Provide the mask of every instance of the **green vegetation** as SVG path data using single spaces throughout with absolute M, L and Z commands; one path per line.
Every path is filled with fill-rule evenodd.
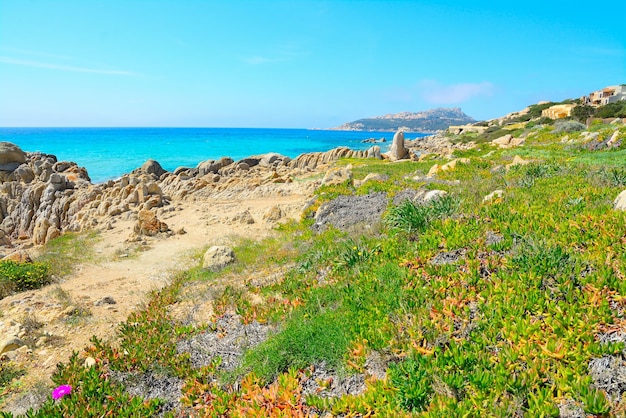
M 604 119 L 609 118 L 626 118 L 626 100 L 621 101 L 598 107 L 584 106 L 576 106 L 572 111 L 572 118 L 584 124 L 589 117 L 602 118 Z
M 11 363 L 9 362 L 0 362 L 0 400 L 8 393 L 10 384 L 17 378 L 24 374 L 23 370 L 21 370 Z
M 593 380 L 589 362 L 602 357 L 624 359 L 624 341 L 604 337 L 624 332 L 626 297 L 626 213 L 613 209 L 613 200 L 626 186 L 626 146 L 592 151 L 578 143 L 562 143 L 562 137 L 581 139 L 579 129 L 529 128 L 525 147 L 505 151 L 484 143 L 473 149 L 454 154 L 471 160 L 437 176 L 437 182 L 426 184 L 413 179 L 441 161 L 392 163 L 354 161 L 354 178 L 361 179 L 373 171 L 390 177 L 355 188 L 350 183 L 318 189 L 318 205 L 339 195 L 388 191 L 390 202 L 379 226 L 368 229 L 312 231 L 310 217 L 281 227 L 276 237 L 259 242 L 243 241 L 235 250 L 238 261 L 218 274 L 195 269 L 180 274 L 168 287 L 151 295 L 146 305 L 120 326 L 116 342 L 92 341 L 92 345 L 59 366 L 53 383 L 73 386 L 73 392 L 59 401 L 49 400 L 30 416 L 148 416 L 162 411 L 164 401 L 131 396 L 111 375 L 115 373 L 156 373 L 181 379 L 184 383 L 179 411 L 164 412 L 167 416 L 297 416 L 311 414 L 401 416 L 557 416 L 565 403 L 593 416 L 624 416 L 626 403 L 611 400 L 611 388 Z M 219 356 L 203 367 L 194 367 L 190 354 L 176 347 L 181 341 L 208 332 L 225 335 L 217 319 L 227 313 L 236 313 L 244 324 L 270 324 L 269 338 L 245 350 L 238 368 L 223 370 Z M 211 288 L 215 321 L 200 325 L 174 314 L 191 301 L 195 301 Z M 366 387 L 362 393 L 330 397 L 323 396 L 333 381 L 363 373 Z M 445 189 L 446 195 L 422 205 L 406 199 L 394 206 L 390 199 L 406 189 Z M 303 385 L 317 367 L 333 371 L 332 378 L 317 378 L 318 390 L 308 394 Z M 595 125 L 589 129 L 606 138 L 617 126 Z M 378 357 L 387 377 L 374 377 L 372 359 Z M 508 167 L 515 155 L 534 160 L 527 164 Z M 483 197 L 499 188 L 503 196 L 483 202 Z M 85 356 L 95 358 L 95 367 L 83 367 Z
M 42 254 L 37 258 L 37 262 L 48 265 L 50 270 L 50 274 L 56 276 L 63 276 L 71 273 L 74 266 L 81 262 L 94 258 L 93 247 L 98 238 L 97 233 L 93 232 L 91 233 L 67 233 L 46 243 L 43 250 Z
M 49 269 L 47 264 L 43 263 L 20 263 L 9 260 L 2 260 L 0 263 L 0 298 L 3 298 L 12 293 L 26 290 L 35 289 L 44 286 L 50 282 L 50 278 L 48 273 Z
M 61 277 L 72 272 L 73 267 L 82 261 L 88 260 L 93 257 L 93 246 L 97 239 L 97 233 L 78 234 L 68 233 L 49 242 L 45 245 L 41 254 L 34 262 L 18 262 L 10 260 L 0 260 L 0 299 L 13 293 L 40 288 L 51 283 L 55 277 Z

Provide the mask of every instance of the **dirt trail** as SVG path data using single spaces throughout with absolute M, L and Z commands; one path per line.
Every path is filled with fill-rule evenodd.
M 192 202 L 185 201 L 172 204 L 170 211 L 159 216 L 175 234 L 168 237 L 146 238 L 139 242 L 128 242 L 135 221 L 116 221 L 111 229 L 101 233 L 94 248 L 97 261 L 78 265 L 72 275 L 64 278 L 58 283 L 33 291 L 25 292 L 0 300 L 0 336 L 7 335 L 21 323 L 24 340 L 34 336 L 39 339 L 13 352 L 9 357 L 26 370 L 26 374 L 21 380 L 23 389 L 38 387 L 42 390 L 51 385 L 50 378 L 58 362 L 65 362 L 73 351 L 79 351 L 88 344 L 93 334 L 104 340 L 115 339 L 118 326 L 130 313 L 147 300 L 147 294 L 166 285 L 174 273 L 188 268 L 198 263 L 197 255 L 205 246 L 231 242 L 238 237 L 258 239 L 270 234 L 277 223 L 265 221 L 264 216 L 272 206 L 279 206 L 285 215 L 282 219 L 299 217 L 308 196 L 292 195 L 280 197 L 223 201 L 209 199 Z M 20 393 L 0 404 L 0 408 L 20 413 Z M 42 325 L 39 329 L 29 330 L 24 327 L 28 317 Z M 247 223 L 235 218 L 247 210 L 255 223 Z

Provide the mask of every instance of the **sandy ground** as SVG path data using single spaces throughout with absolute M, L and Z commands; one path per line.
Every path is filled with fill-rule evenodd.
M 159 216 L 175 233 L 184 229 L 185 233 L 176 233 L 168 237 L 147 237 L 141 242 L 128 242 L 135 221 L 116 221 L 111 229 L 101 233 L 95 247 L 97 261 L 78 265 L 73 274 L 57 283 L 35 291 L 25 292 L 0 300 L 0 333 L 6 336 L 17 323 L 24 323 L 27 316 L 44 325 L 33 333 L 50 336 L 32 347 L 23 347 L 12 354 L 12 359 L 27 370 L 20 382 L 24 390 L 38 386 L 41 390 L 52 385 L 50 378 L 58 362 L 66 362 L 72 352 L 82 350 L 94 334 L 105 341 L 115 339 L 118 325 L 147 300 L 147 294 L 166 285 L 174 273 L 198 264 L 197 254 L 209 245 L 230 243 L 238 237 L 258 239 L 270 234 L 277 223 L 263 220 L 263 216 L 272 206 L 279 206 L 286 214 L 285 218 L 298 218 L 309 196 L 293 195 L 288 196 L 230 201 L 208 199 L 194 202 L 173 202 L 170 211 Z M 232 219 L 247 209 L 256 222 L 249 224 Z M 18 412 L 10 405 L 21 396 L 7 396 L 0 408 Z M 103 298 L 111 298 L 115 304 L 101 303 Z M 76 311 L 86 311 L 87 315 L 77 315 Z

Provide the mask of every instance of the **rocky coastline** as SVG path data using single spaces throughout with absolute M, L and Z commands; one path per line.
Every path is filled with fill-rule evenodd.
M 181 167 L 171 172 L 165 171 L 157 161 L 148 160 L 142 166 L 116 180 L 110 180 L 101 184 L 92 184 L 87 169 L 72 162 L 58 161 L 55 155 L 22 151 L 16 144 L 0 142 L 0 245 L 5 256 L 16 249 L 44 244 L 66 232 L 109 229 L 116 220 L 136 219 L 138 223 L 135 229 L 136 234 L 152 235 L 170 231 L 157 219 L 171 208 L 172 202 L 205 198 L 230 199 L 241 197 L 267 197 L 277 194 L 288 194 L 300 185 L 293 185 L 294 178 L 327 171 L 332 163 L 341 158 L 369 158 L 395 160 L 410 159 L 417 160 L 430 153 L 449 155 L 454 147 L 442 134 L 405 142 L 402 131 L 395 134 L 388 153 L 383 153 L 377 144 L 362 152 L 341 147 L 325 152 L 305 153 L 293 159 L 276 153 L 253 156 L 236 161 L 228 157 L 204 161 L 193 168 Z M 339 181 L 330 174 L 322 182 Z

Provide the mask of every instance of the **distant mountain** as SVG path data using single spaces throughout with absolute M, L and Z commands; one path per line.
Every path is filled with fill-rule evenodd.
M 405 112 L 361 119 L 347 123 L 332 129 L 337 130 L 374 131 L 394 131 L 401 130 L 409 132 L 433 132 L 439 130 L 444 130 L 453 125 L 462 125 L 476 122 L 476 120 L 462 112 L 461 108 L 436 108 L 415 113 Z

